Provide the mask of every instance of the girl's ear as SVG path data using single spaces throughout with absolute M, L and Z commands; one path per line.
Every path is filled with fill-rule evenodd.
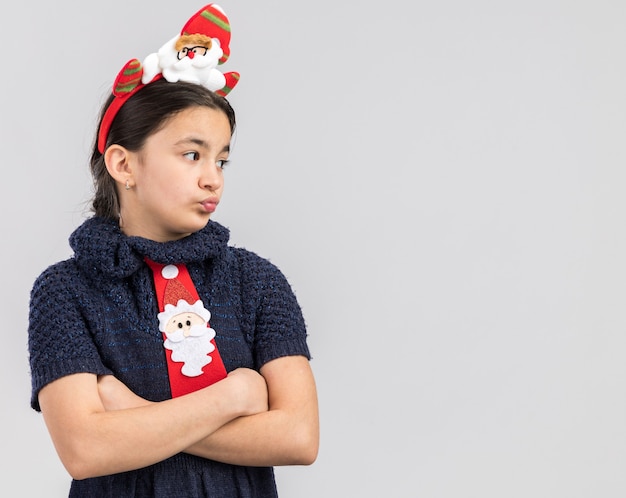
M 106 167 L 110 175 L 117 183 L 127 186 L 132 183 L 132 179 L 133 173 L 130 158 L 131 155 L 129 151 L 120 145 L 113 144 L 104 152 L 104 159 Z

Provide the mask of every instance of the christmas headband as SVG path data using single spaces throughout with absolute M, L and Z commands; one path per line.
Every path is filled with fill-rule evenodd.
M 220 72 L 216 67 L 226 62 L 230 54 L 229 44 L 231 35 L 229 20 L 220 6 L 211 2 L 201 9 L 189 19 L 180 32 L 160 48 L 158 52 L 149 54 L 142 63 L 137 59 L 129 60 L 118 74 L 113 85 L 114 98 L 103 116 L 98 135 L 98 150 L 103 154 L 111 124 L 118 112 L 128 99 L 147 84 L 162 78 L 169 82 L 184 81 L 199 84 L 221 96 L 226 96 L 238 83 L 240 76 L 237 72 Z

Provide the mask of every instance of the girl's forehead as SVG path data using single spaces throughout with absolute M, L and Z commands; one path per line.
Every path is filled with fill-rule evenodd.
M 193 106 L 184 109 L 176 113 L 169 118 L 168 122 L 177 122 L 189 121 L 194 122 L 200 120 L 212 122 L 215 121 L 229 121 L 226 115 L 222 110 L 204 106 Z
M 182 111 L 169 118 L 155 134 L 175 141 L 190 140 L 195 141 L 199 140 L 212 143 L 224 141 L 230 143 L 230 123 L 227 116 L 220 110 L 204 107 L 193 107 Z

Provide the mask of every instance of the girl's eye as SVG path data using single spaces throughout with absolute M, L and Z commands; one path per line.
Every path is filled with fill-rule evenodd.
M 216 164 L 220 169 L 224 169 L 229 163 L 231 161 L 227 160 L 218 160 Z
M 193 161 L 195 161 L 199 160 L 199 153 L 194 151 L 191 151 L 184 154 L 182 155 Z

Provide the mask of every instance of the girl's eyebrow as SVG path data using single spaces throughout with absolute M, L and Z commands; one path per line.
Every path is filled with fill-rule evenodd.
M 210 147 L 209 143 L 202 139 L 194 137 L 189 137 L 183 139 L 178 142 L 178 144 L 184 144 L 189 143 L 194 144 L 200 147 L 205 149 L 209 149 Z M 230 142 L 223 147 L 222 152 L 230 152 Z

